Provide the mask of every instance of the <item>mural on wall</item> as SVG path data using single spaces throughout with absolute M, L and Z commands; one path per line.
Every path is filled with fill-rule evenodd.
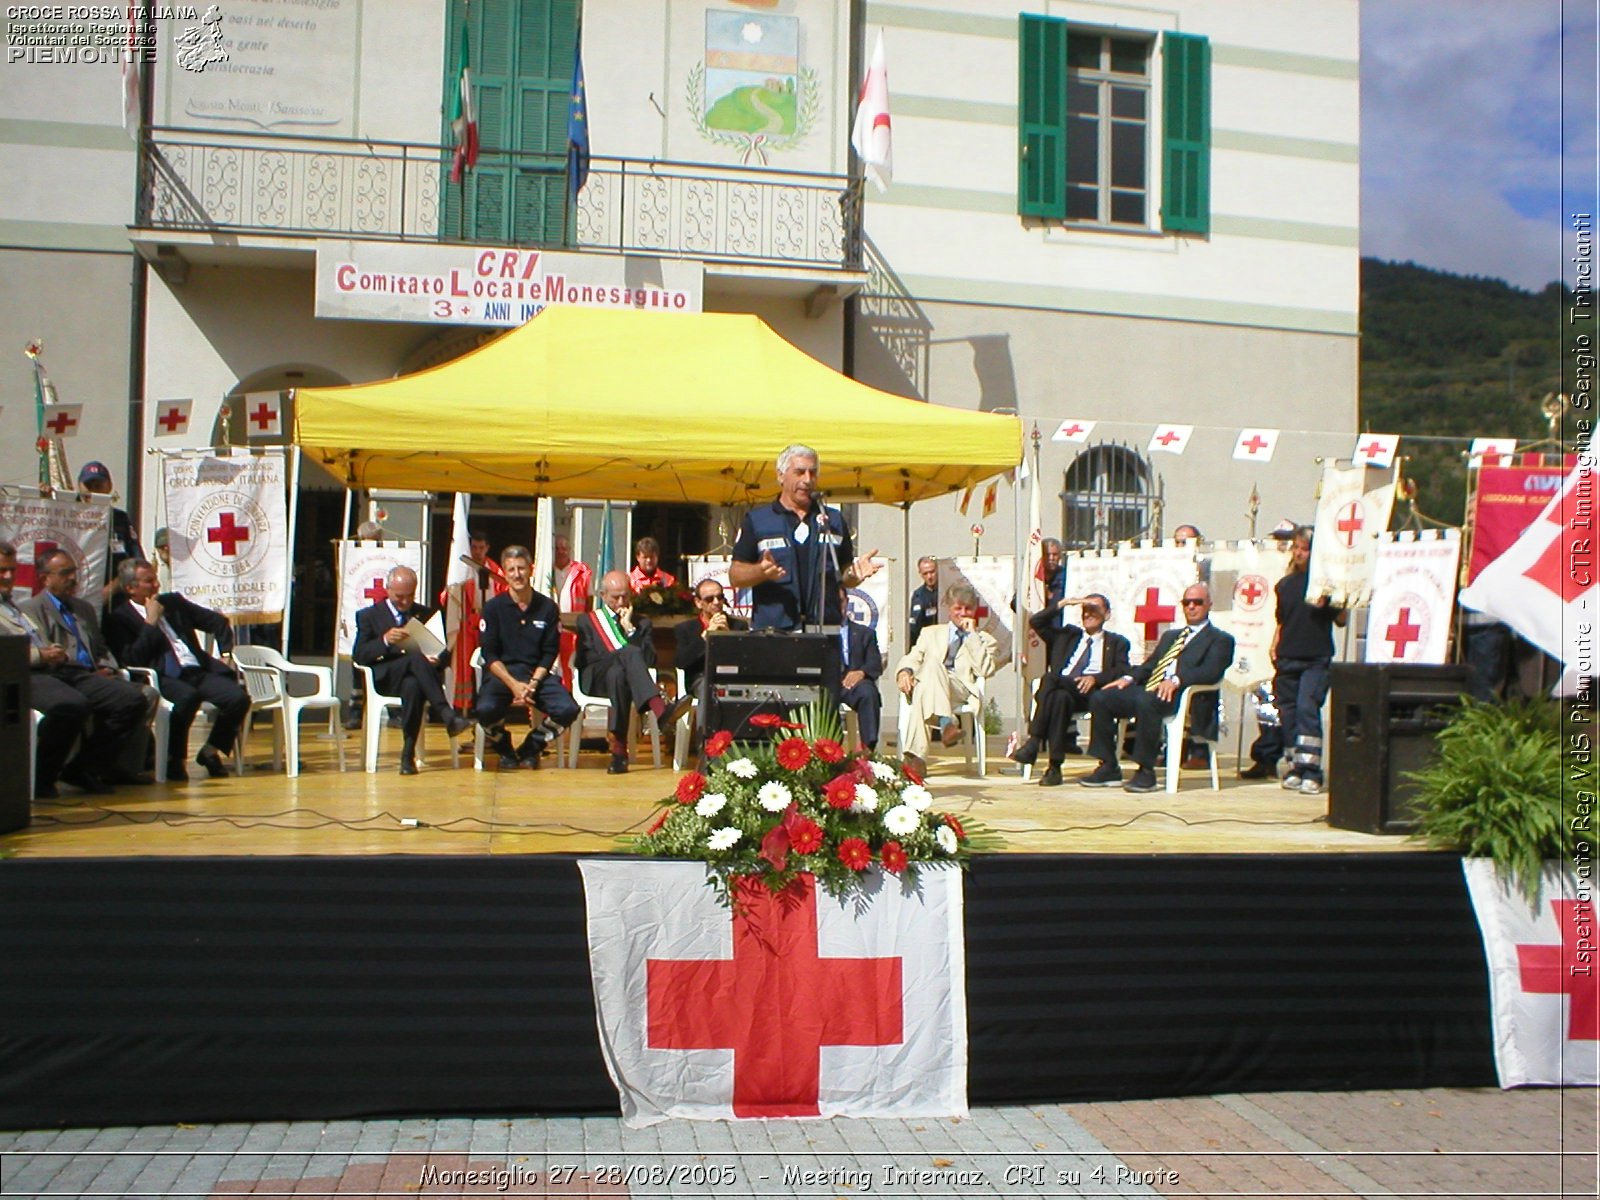
M 816 122 L 823 101 L 816 71 L 800 64 L 800 23 L 797 17 L 744 11 L 706 10 L 705 58 L 690 71 L 687 84 L 688 106 L 702 135 L 712 142 L 741 150 L 741 163 L 768 164 L 767 154 L 794 149 L 805 139 Z

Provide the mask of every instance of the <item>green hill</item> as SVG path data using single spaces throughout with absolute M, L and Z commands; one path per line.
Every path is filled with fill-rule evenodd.
M 724 95 L 713 104 L 706 116 L 706 124 L 711 128 L 740 133 L 767 133 L 774 136 L 793 133 L 797 126 L 796 98 L 793 92 L 778 91 L 764 86 L 746 86 Z
M 1536 294 L 1493 279 L 1457 275 L 1412 264 L 1363 259 L 1361 280 L 1360 417 L 1363 430 L 1404 435 L 1400 451 L 1410 459 L 1406 472 L 1419 483 L 1418 507 L 1428 516 L 1458 524 L 1462 520 L 1466 482 L 1463 441 L 1426 441 L 1428 437 L 1514 436 L 1526 444 L 1548 435 L 1540 404 L 1548 395 L 1561 391 L 1561 353 L 1571 331 L 1562 325 L 1571 294 L 1554 282 Z

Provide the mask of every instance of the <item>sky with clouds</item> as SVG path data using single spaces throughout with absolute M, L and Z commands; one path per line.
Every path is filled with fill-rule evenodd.
M 1361 0 L 1362 254 L 1499 279 L 1535 290 L 1564 275 L 1569 213 L 1594 210 L 1596 158 L 1595 41 L 1596 5 L 1590 0 L 1385 0 Z

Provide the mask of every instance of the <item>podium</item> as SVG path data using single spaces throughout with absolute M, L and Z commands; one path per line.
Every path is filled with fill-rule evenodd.
M 785 633 L 773 632 L 724 631 L 707 634 L 703 732 L 707 734 L 727 730 L 737 741 L 769 738 L 774 731 L 750 725 L 750 718 L 761 712 L 788 718 L 793 711 L 820 700 L 838 697 L 842 662 L 837 628 L 830 632 Z

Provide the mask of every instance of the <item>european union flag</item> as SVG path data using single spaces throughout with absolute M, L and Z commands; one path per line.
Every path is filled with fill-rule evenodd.
M 575 198 L 586 182 L 589 173 L 590 145 L 580 41 L 575 50 L 575 61 L 569 111 L 568 138 L 568 170 L 570 194 Z

